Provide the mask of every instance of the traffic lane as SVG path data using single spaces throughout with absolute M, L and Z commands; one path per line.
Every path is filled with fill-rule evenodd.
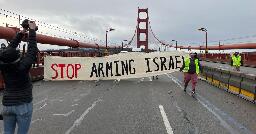
M 52 91 L 53 93 L 57 88 L 54 83 L 50 82 L 40 81 L 37 82 L 34 82 L 33 85 L 33 91 L 32 89 L 33 95 L 33 109 L 41 109 L 45 107 L 45 101 L 49 93 L 50 95 Z M 63 88 L 68 86 L 68 84 L 66 83 L 64 83 L 60 85 L 64 92 L 67 89 Z M 2 133 L 3 131 L 3 123 L 4 122 L 0 121 L 0 129 Z M 0 109 L 2 110 L 2 105 L 0 105 Z M 1 102 L 2 100 L 2 93 L 1 95 Z
M 92 103 L 96 101 L 100 102 L 102 97 L 107 92 L 116 85 L 117 81 L 97 81 L 99 82 L 91 81 L 57 81 L 53 82 L 49 81 L 48 82 L 42 81 L 34 84 L 33 95 L 34 93 L 33 107 L 34 105 L 33 117 L 31 123 L 30 133 L 36 133 L 40 134 L 51 133 L 66 133 L 70 129 L 83 113 L 86 110 L 91 107 Z M 2 121 L 0 126 L 1 131 L 3 130 L 2 125 L 3 127 Z
M 122 133 L 123 134 L 154 133 L 165 133 L 165 129 L 162 122 L 161 117 L 158 113 L 159 113 L 158 109 L 150 102 L 150 92 L 145 92 L 145 89 L 143 89 L 143 84 L 146 78 L 144 79 L 122 80 L 112 89 L 104 96 L 101 103 L 93 109 L 93 111 L 89 113 L 87 117 L 78 128 L 74 130 L 74 134 L 83 133 L 97 134 L 101 133 L 108 134 L 118 134 Z
M 145 133 L 150 134 L 163 133 L 163 134 L 167 133 L 163 118 L 160 112 L 159 105 L 163 106 L 170 124 L 174 133 L 224 133 L 228 133 L 219 123 L 219 121 L 207 110 L 190 96 L 181 91 L 179 87 L 166 76 L 159 76 L 161 79 L 151 81 L 151 78 L 146 78 L 135 80 L 121 80 L 120 83 L 104 96 L 101 103 L 93 109 L 93 111 L 89 112 L 85 120 L 72 132 L 77 133 L 84 133 L 97 134 L 101 133 L 108 134 L 130 134 Z M 171 95 L 167 94 L 170 90 L 172 91 Z
M 53 84 L 55 92 L 51 92 L 48 103 L 41 104 L 39 111 L 35 112 L 32 121 L 31 133 L 63 133 L 68 131 L 66 130 L 72 130 L 71 133 L 77 133 L 74 131 L 82 131 L 80 133 L 85 131 L 85 129 L 79 129 L 83 124 L 79 125 L 79 127 L 72 127 L 74 124 L 88 108 L 90 108 L 95 101 L 100 100 L 94 108 L 84 118 L 87 122 L 86 118 L 91 117 L 89 114 L 94 113 L 95 108 L 106 106 L 100 106 L 106 102 L 110 102 L 113 100 L 118 100 L 109 104 L 109 107 L 114 106 L 115 103 L 124 108 L 120 107 L 120 111 L 115 113 L 125 113 L 126 116 L 116 116 L 120 118 L 127 117 L 131 120 L 130 124 L 134 125 L 134 121 L 137 122 L 134 130 L 126 126 L 127 118 L 123 119 L 124 127 L 116 127 L 112 124 L 112 132 L 125 132 L 125 130 L 131 132 L 147 132 L 148 129 L 151 132 L 161 133 L 164 127 L 158 106 L 159 106 L 160 102 L 158 103 L 157 99 L 161 98 L 167 102 L 161 104 L 165 107 L 168 118 L 174 131 L 178 133 L 193 132 L 207 132 L 212 129 L 203 125 L 211 123 L 213 124 L 207 126 L 212 126 L 218 130 L 222 130 L 217 124 L 214 118 L 209 115 L 210 119 L 206 119 L 207 121 L 202 124 L 194 123 L 191 115 L 186 113 L 197 113 L 197 111 L 194 112 L 190 109 L 186 110 L 185 108 L 192 106 L 190 104 L 183 107 L 179 105 L 185 102 L 190 102 L 191 97 L 186 95 L 182 97 L 188 98 L 183 101 L 170 103 L 168 100 L 167 89 L 174 86 L 174 82 L 169 85 L 166 83 L 171 83 L 165 78 L 160 78 L 160 80 L 154 81 L 151 82 L 149 78 L 122 81 L 115 87 L 116 84 L 111 81 L 103 81 L 98 83 L 90 82 L 61 82 Z M 87 102 L 83 106 L 79 106 L 75 109 L 70 108 L 70 106 L 78 106 L 72 102 L 85 92 L 88 87 L 91 87 L 95 93 L 90 92 L 88 97 L 82 97 L 81 102 Z M 106 112 L 104 112 L 105 108 L 103 108 L 103 117 L 108 117 L 108 115 L 105 116 L 104 113 L 113 114 L 112 110 L 113 108 Z M 150 122 L 152 120 L 157 120 L 152 123 L 147 125 L 142 124 L 146 121 Z M 179 114 L 170 119 L 169 115 L 174 115 L 178 111 Z M 109 101 L 104 100 L 104 95 L 109 96 Z M 123 100 L 115 99 L 119 97 L 129 97 Z M 141 108 L 142 108 L 139 113 L 135 114 L 133 112 Z M 190 122 L 187 128 L 183 127 L 188 121 Z M 69 89 L 66 93 L 63 92 L 62 88 Z M 176 111 L 170 112 L 172 107 L 177 109 Z M 39 90 L 40 91 L 46 88 L 43 85 Z M 152 127 L 152 124 L 162 124 L 157 126 Z M 149 95 L 146 93 L 151 93 L 151 97 L 144 98 Z M 59 100 L 63 98 L 69 98 L 70 100 Z M 159 92 L 158 89 L 164 89 L 164 92 Z M 114 120 L 117 125 L 121 121 Z M 191 124 L 197 124 L 198 127 L 191 126 Z M 103 121 L 103 126 L 109 123 Z M 144 113 L 149 110 L 151 114 Z M 103 128 L 97 130 L 107 131 Z M 150 101 L 152 106 L 147 106 Z M 120 84 L 123 82 L 127 83 L 126 85 Z M 122 96 L 124 92 L 127 96 Z M 130 114 L 125 112 L 130 110 Z M 49 103 L 53 100 L 54 104 Z M 126 129 L 121 131 L 119 128 Z M 117 96 L 113 97 L 116 92 Z M 173 95 L 177 97 L 181 95 Z M 127 101 L 130 105 L 126 105 Z M 156 109 L 154 113 L 152 109 Z M 84 123 L 82 119 L 80 123 Z M 158 96 L 153 94 L 160 94 Z M 120 105 L 118 101 L 122 102 Z M 77 111 L 72 112 L 72 110 L 76 110 Z M 92 133 L 96 131 L 89 131 Z M 95 117 L 91 120 L 94 121 Z M 50 86 L 53 83 L 49 83 Z M 71 87 L 74 87 L 73 91 Z M 179 91 L 178 89 L 173 91 Z M 57 95 L 60 98 L 56 98 Z M 116 115 L 114 112 L 114 118 Z M 147 116 L 141 115 L 141 113 Z M 93 124 L 91 125 L 95 126 L 97 125 Z M 67 95 L 69 96 L 62 96 Z M 63 113 L 56 113 L 61 112 Z
M 171 104 L 164 107 L 166 107 L 166 111 L 168 111 L 167 115 L 169 115 L 170 122 L 172 122 L 174 128 L 174 132 L 181 133 L 200 133 L 215 134 L 219 133 L 224 134 L 230 133 L 221 125 L 220 126 L 220 121 L 210 112 L 201 104 L 194 98 L 189 94 L 184 92 L 182 88 L 176 83 L 166 75 L 161 75 L 163 76 L 160 76 L 161 81 L 165 81 L 167 83 L 166 88 L 162 88 L 158 89 L 156 86 L 155 94 L 158 94 L 158 100 L 165 104 Z M 164 95 L 169 96 L 169 100 L 163 98 L 160 96 L 166 96 Z M 170 109 L 175 109 L 174 112 L 168 112 L 172 110 Z M 166 94 L 167 91 L 170 94 Z
M 35 107 L 34 106 L 33 118 L 31 123 L 30 132 L 31 133 L 45 134 L 66 133 L 68 129 L 72 126 L 75 120 L 79 118 L 82 113 L 89 107 L 91 107 L 92 103 L 96 101 L 97 99 L 101 98 L 106 91 L 113 86 L 113 81 L 107 81 L 102 85 L 93 81 L 89 82 L 83 81 L 62 81 L 64 82 L 50 82 L 47 84 L 51 85 L 54 83 L 54 90 L 49 94 L 47 94 L 47 100 Z M 39 86 L 39 90 L 43 90 L 45 86 Z
M 70 92 L 75 89 L 76 89 L 77 82 L 73 81 L 74 82 L 70 81 L 39 81 L 34 83 L 33 84 L 33 106 L 36 106 L 41 104 L 45 102 L 49 97 L 49 96 L 53 96 L 57 98 L 62 96 L 62 94 L 67 94 L 65 93 Z
M 256 122 L 255 117 L 256 119 L 256 115 L 255 113 L 256 109 L 255 104 L 238 97 L 238 96 L 229 93 L 223 90 L 209 84 L 203 81 L 199 80 L 196 88 L 196 92 L 202 96 L 230 117 L 240 124 L 241 125 L 235 125 L 238 127 L 242 127 L 240 130 L 242 133 L 245 126 L 246 128 L 244 129 L 247 129 L 251 132 L 256 132 L 256 125 L 255 127 Z M 183 74 L 179 72 L 180 73 L 173 73 L 172 75 L 179 79 L 181 82 L 183 79 Z M 191 88 L 191 84 L 187 87 Z M 231 121 L 232 125 L 235 121 Z
M 214 63 L 212 62 L 201 61 L 201 64 L 204 65 L 211 67 L 216 67 L 231 71 L 233 71 L 233 69 L 231 65 L 227 64 Z M 240 72 L 248 74 L 252 74 L 256 75 L 256 68 L 246 67 L 241 66 L 240 68 Z

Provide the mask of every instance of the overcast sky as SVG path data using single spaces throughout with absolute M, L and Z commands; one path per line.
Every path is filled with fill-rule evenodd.
M 118 43 L 125 39 L 131 39 L 137 24 L 137 9 L 139 5 L 142 8 L 149 8 L 149 16 L 152 28 L 155 34 L 162 40 L 169 42 L 173 39 L 175 39 L 184 44 L 199 43 L 204 41 L 204 34 L 196 29 L 203 27 L 207 28 L 209 35 L 209 41 L 221 40 L 246 36 L 251 35 L 256 35 L 256 7 L 255 9 L 256 0 L 68 0 L 4 0 L 0 0 L 1 8 L 42 21 L 67 28 L 74 31 L 79 31 L 105 41 L 105 32 L 108 27 L 112 27 L 117 30 L 110 33 L 109 37 L 112 42 Z M 255 38 L 246 40 L 256 40 Z

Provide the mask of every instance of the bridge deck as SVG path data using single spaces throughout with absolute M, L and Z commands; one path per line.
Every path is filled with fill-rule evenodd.
M 251 103 L 201 81 L 200 80 L 197 90 L 197 100 L 183 92 L 181 83 L 182 79 L 182 74 L 180 72 L 159 76 L 159 80 L 153 80 L 150 78 L 123 80 L 119 82 L 109 81 L 101 81 L 97 82 L 91 81 L 72 81 L 50 82 L 41 81 L 34 83 L 34 88 L 33 92 L 34 96 L 34 110 L 30 133 L 33 134 L 52 134 L 61 133 L 70 134 L 68 133 L 79 134 L 85 133 L 92 134 L 136 134 L 140 133 L 153 134 L 167 134 L 166 127 L 158 105 L 162 105 L 166 114 L 171 127 L 175 134 L 190 133 L 203 133 L 214 134 L 219 133 L 223 134 L 234 133 L 249 133 L 256 132 L 256 115 L 255 113 L 256 109 L 255 105 Z M 2 131 L 2 122 L 0 122 L 1 129 Z

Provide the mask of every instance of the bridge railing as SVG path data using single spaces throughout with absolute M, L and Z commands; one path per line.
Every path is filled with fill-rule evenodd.
M 231 62 L 231 55 L 226 53 L 227 54 L 223 53 L 209 53 L 207 54 L 199 54 L 200 59 L 204 61 L 209 61 L 213 62 L 218 63 L 230 64 Z M 245 52 L 247 53 L 242 53 L 240 54 L 243 62 L 243 66 L 256 67 L 256 52 Z

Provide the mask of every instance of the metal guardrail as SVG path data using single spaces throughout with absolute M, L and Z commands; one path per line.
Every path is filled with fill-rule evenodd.
M 231 55 L 227 53 L 210 53 L 206 54 L 199 54 L 200 59 L 204 61 L 211 62 L 226 64 L 230 64 L 231 62 L 231 57 L 230 57 Z M 245 52 L 247 53 L 242 53 L 240 54 L 242 58 L 243 64 L 242 66 L 249 67 L 256 67 L 256 52 Z
M 251 75 L 238 72 L 235 72 L 207 66 L 203 66 L 203 70 L 201 74 L 202 78 L 204 78 L 205 81 L 221 89 L 223 89 L 228 92 L 236 95 L 250 101 L 254 103 L 256 103 L 256 75 Z

